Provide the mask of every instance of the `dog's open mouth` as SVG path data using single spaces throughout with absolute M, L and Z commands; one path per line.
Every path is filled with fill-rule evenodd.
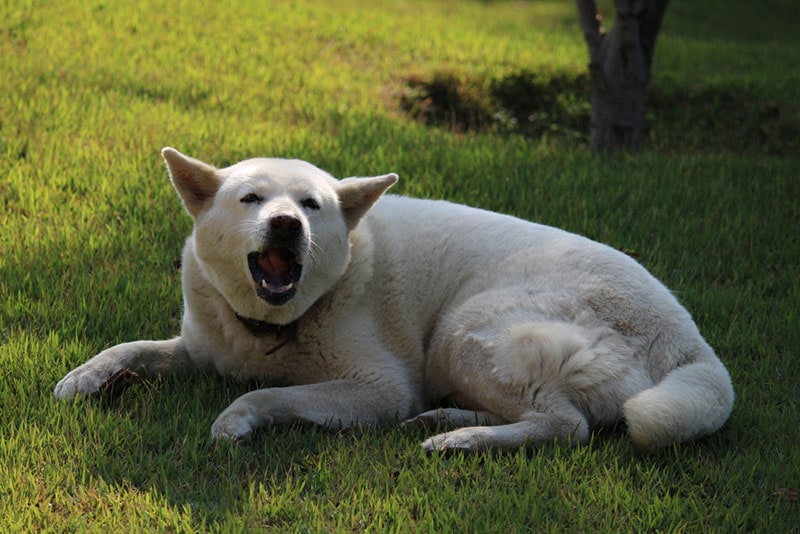
M 248 265 L 256 287 L 257 294 L 270 304 L 277 306 L 284 304 L 293 297 L 296 291 L 296 285 L 302 275 L 302 266 L 297 260 L 296 254 L 286 247 L 274 247 L 261 252 L 251 252 L 248 256 Z

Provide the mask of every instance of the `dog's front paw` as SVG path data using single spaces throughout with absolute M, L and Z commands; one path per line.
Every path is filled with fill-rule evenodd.
M 255 426 L 254 422 L 251 417 L 244 413 L 229 408 L 220 414 L 212 425 L 211 430 L 212 439 L 217 440 L 228 440 L 245 445 L 250 443 Z
M 109 383 L 122 369 L 109 369 L 104 366 L 99 366 L 90 361 L 73 370 L 58 382 L 54 389 L 53 393 L 56 398 L 62 400 L 70 400 L 82 395 L 95 395 L 101 392 L 104 385 Z
M 57 399 L 68 400 L 84 395 L 91 395 L 111 398 L 121 393 L 124 388 L 139 380 L 139 375 L 133 369 L 141 370 L 141 365 L 136 365 L 142 349 L 142 344 L 147 342 L 134 342 L 120 344 L 105 350 L 70 372 L 58 382 L 54 389 L 53 394 Z
M 240 396 L 219 415 L 211 427 L 212 438 L 216 440 L 231 440 L 241 444 L 250 444 L 254 431 L 263 426 L 274 424 L 273 410 L 274 406 L 269 400 L 274 393 L 270 390 L 256 390 Z

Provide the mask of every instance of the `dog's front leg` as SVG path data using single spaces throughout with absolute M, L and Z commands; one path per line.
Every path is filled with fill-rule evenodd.
M 353 379 L 342 379 L 321 383 L 296 386 L 261 389 L 242 395 L 220 414 L 212 426 L 211 431 L 213 439 L 229 439 L 242 443 L 248 443 L 253 431 L 263 426 L 283 424 L 300 421 L 321 425 L 329 425 L 340 428 L 377 423 L 389 417 L 408 417 L 414 402 L 409 390 L 398 384 L 392 384 L 381 380 L 368 383 Z
M 54 390 L 55 397 L 62 399 L 71 399 L 84 394 L 88 395 L 100 393 L 105 385 L 121 372 L 128 371 L 134 376 L 150 377 L 188 367 L 192 364 L 180 336 L 169 340 L 153 341 L 138 341 L 119 344 L 103 351 L 69 373 L 59 381 Z

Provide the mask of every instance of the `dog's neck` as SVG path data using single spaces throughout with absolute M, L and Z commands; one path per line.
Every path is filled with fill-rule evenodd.
M 288 343 L 296 338 L 298 321 L 294 321 L 290 323 L 283 325 L 276 324 L 244 317 L 235 312 L 236 319 L 253 335 L 257 337 L 264 337 L 271 336 L 277 338 L 280 342 L 275 346 L 267 351 L 264 355 L 269 355 L 276 352 Z

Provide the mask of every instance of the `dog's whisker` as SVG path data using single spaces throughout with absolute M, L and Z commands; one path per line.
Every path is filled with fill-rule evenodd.
M 320 259 L 319 252 L 321 252 L 321 248 L 317 242 L 314 238 L 315 236 L 311 235 L 309 242 L 309 248 L 308 250 L 310 259 L 316 264 Z
M 256 221 L 244 221 L 233 227 L 235 232 L 239 233 L 243 233 L 248 234 L 258 232 L 260 224 Z

